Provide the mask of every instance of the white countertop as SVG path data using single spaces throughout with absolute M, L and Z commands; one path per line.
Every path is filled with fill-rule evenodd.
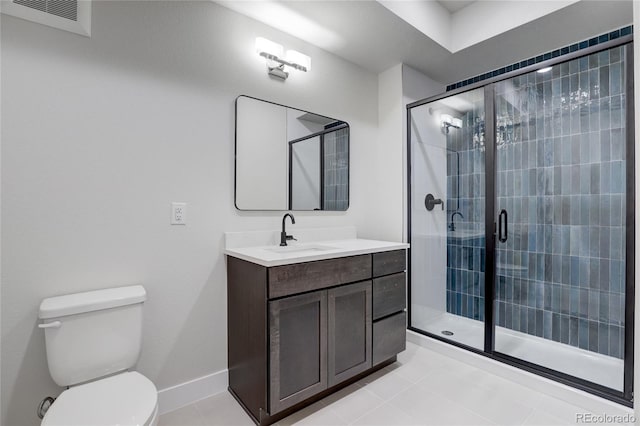
M 226 255 L 238 258 L 267 267 L 344 257 L 409 248 L 409 244 L 396 242 L 361 239 L 352 239 L 323 241 L 304 243 L 290 243 L 285 247 L 280 247 L 276 245 L 236 248 L 228 248 L 223 251 Z

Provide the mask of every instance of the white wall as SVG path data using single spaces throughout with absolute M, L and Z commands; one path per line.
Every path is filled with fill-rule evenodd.
M 351 125 L 351 200 L 348 212 L 296 213 L 296 227 L 357 225 L 360 237 L 401 239 L 397 208 L 386 203 L 402 196 L 396 185 L 369 189 L 380 172 L 369 161 L 377 146 L 377 76 L 339 58 L 210 2 L 108 2 L 94 2 L 91 39 L 2 15 L 1 21 L 2 125 L 2 420 L 2 426 L 39 424 L 34 408 L 43 397 L 61 392 L 48 376 L 43 335 L 36 327 L 38 306 L 43 297 L 141 282 L 149 292 L 145 310 L 143 353 L 137 367 L 161 389 L 226 368 L 226 284 L 224 258 L 221 253 L 224 231 L 278 228 L 282 212 L 238 212 L 233 205 L 234 99 L 242 93 L 345 120 Z M 254 53 L 254 37 L 263 36 L 310 55 L 315 65 L 310 73 L 294 72 L 285 83 L 268 78 L 264 60 Z M 188 225 L 169 226 L 169 202 L 188 202 Z M 372 206 L 389 221 L 363 221 Z
M 379 136 L 375 147 L 368 154 L 371 168 L 379 171 L 373 179 L 370 191 L 378 198 L 369 204 L 370 214 L 366 219 L 371 226 L 378 224 L 388 229 L 387 239 L 399 240 L 403 239 L 403 219 L 399 220 L 396 218 L 403 218 L 403 164 L 402 147 L 404 139 L 402 132 L 402 77 L 402 64 L 398 64 L 378 75 L 378 116 Z M 384 215 L 378 210 L 378 203 L 382 203 L 387 204 L 387 211 Z M 389 194 L 388 198 L 384 198 L 383 194 Z M 378 188 L 381 192 L 377 193 Z
M 407 203 L 406 190 L 407 186 L 406 161 L 407 156 L 406 129 L 407 117 L 406 104 L 444 92 L 446 87 L 407 65 L 399 64 L 381 73 L 378 78 L 378 108 L 380 145 L 377 151 L 380 158 L 376 166 L 387 173 L 380 176 L 377 185 L 387 185 L 389 189 L 397 194 L 391 201 L 398 209 L 392 213 L 402 218 L 402 222 L 394 226 L 394 232 L 400 232 L 404 241 L 407 241 Z M 417 236 L 412 236 L 412 300 L 443 310 L 445 306 L 445 286 L 436 284 L 446 282 L 446 235 L 437 235 L 434 230 L 428 242 L 425 238 L 426 229 Z M 446 191 L 446 151 L 442 148 L 434 152 L 445 153 L 428 160 L 441 167 L 442 174 L 439 185 Z M 421 177 L 412 186 L 414 204 L 417 191 L 421 193 L 425 190 L 419 183 L 426 181 L 421 173 L 433 172 L 432 168 L 423 166 L 417 170 Z M 421 222 L 423 208 L 412 211 L 412 219 L 415 224 Z M 444 145 L 444 136 L 439 134 L 439 126 L 436 130 Z M 444 225 L 444 212 L 441 213 L 442 221 Z
M 312 138 L 293 144 L 292 151 L 292 209 L 311 210 L 320 209 L 320 192 L 321 180 L 320 157 L 321 153 L 320 148 L 320 136 L 316 136 Z
M 437 114 L 430 114 L 430 105 L 426 104 L 412 109 L 411 118 L 411 207 L 411 269 L 411 304 L 446 313 L 446 272 L 447 212 L 446 208 L 447 172 L 447 145 L 446 135 L 442 132 Z M 426 194 L 433 194 L 435 198 L 443 200 L 444 210 L 439 205 L 430 211 L 426 210 L 424 202 Z M 416 313 L 421 314 L 419 309 Z

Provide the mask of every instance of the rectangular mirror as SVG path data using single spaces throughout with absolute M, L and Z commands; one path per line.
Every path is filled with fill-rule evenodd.
M 313 210 L 346 211 L 349 204 L 349 125 L 344 121 L 242 95 L 236 99 L 235 182 L 235 205 L 238 210 Z

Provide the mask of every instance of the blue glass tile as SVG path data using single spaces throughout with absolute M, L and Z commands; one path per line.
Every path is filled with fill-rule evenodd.
M 622 325 L 623 311 L 623 296 L 619 294 L 612 293 L 608 295 L 609 301 L 609 308 L 608 310 L 610 323 L 618 325 Z
M 582 57 L 578 59 L 580 72 L 586 71 L 588 69 L 588 65 L 589 61 L 588 62 L 588 57 Z
M 540 56 L 535 57 L 535 63 L 538 63 L 543 61 L 544 60 L 544 56 L 542 55 L 538 55 Z
M 630 35 L 632 32 L 632 27 L 630 26 L 629 26 L 622 28 L 620 31 L 620 35 L 623 36 Z
M 580 319 L 578 325 L 578 339 L 579 347 L 582 349 L 588 350 L 589 346 L 589 325 L 588 320 Z
M 568 287 L 563 286 L 559 286 L 560 290 L 560 312 L 563 314 L 569 314 L 570 310 L 570 288 Z
M 625 186 L 625 177 L 622 171 L 623 167 L 623 161 L 611 161 L 611 179 L 610 183 L 611 187 L 611 192 L 616 193 L 620 193 L 624 192 Z
M 558 49 L 556 50 L 554 50 L 551 55 L 553 58 L 557 57 L 561 55 L 561 51 Z
M 552 313 L 552 332 L 551 339 L 554 341 L 559 342 L 560 340 L 560 314 L 556 313 Z
M 600 314 L 599 319 L 602 322 L 606 322 L 608 323 L 610 319 L 609 310 L 610 307 L 609 294 L 604 292 L 599 292 L 599 314 Z
M 613 357 L 622 358 L 623 353 L 622 348 L 623 336 L 621 327 L 611 326 L 609 330 L 609 354 Z
M 610 254 L 610 227 L 602 227 L 600 230 L 600 254 L 602 258 L 609 258 Z
M 588 348 L 590 351 L 597 352 L 598 348 L 598 330 L 599 332 L 598 322 L 589 320 L 588 324 L 589 328 L 589 346 Z
M 521 64 L 522 63 L 515 63 L 512 65 L 513 69 L 514 70 L 518 70 L 520 68 Z
M 618 30 L 616 30 L 609 33 L 609 37 L 611 40 L 616 39 L 620 37 L 620 31 Z
M 581 50 L 587 48 L 589 46 L 589 42 L 587 41 L 583 41 L 579 43 L 579 49 Z
M 552 53 L 550 52 L 543 54 L 543 60 L 547 60 L 552 58 Z
M 597 321 L 599 320 L 600 313 L 599 310 L 600 304 L 600 300 L 599 296 L 600 292 L 596 291 L 589 291 L 589 297 L 588 295 L 589 305 L 589 312 L 588 316 L 590 320 Z
M 552 335 L 552 313 L 549 311 L 544 310 L 546 311 L 543 311 L 543 337 L 546 339 L 551 339 Z
M 580 284 L 579 258 L 576 256 L 571 256 L 570 259 L 570 267 L 571 271 L 570 276 L 570 285 L 578 287 Z
M 593 46 L 597 44 L 598 44 L 598 39 L 599 38 L 596 37 L 592 38 L 588 40 L 588 44 L 589 46 Z
M 577 287 L 569 287 L 569 311 L 570 315 L 574 316 L 578 316 L 580 308 L 580 298 L 579 300 L 580 292 Z
M 600 231 L 599 227 L 595 226 L 589 226 L 589 256 L 593 258 L 598 258 L 600 254 L 600 247 L 599 243 L 600 237 Z
M 603 34 L 598 37 L 598 43 L 603 43 L 608 41 L 609 39 L 609 34 Z
M 598 346 L 597 351 L 601 354 L 605 355 L 609 355 L 609 325 L 602 323 L 598 323 Z
M 579 50 L 580 48 L 578 43 L 571 45 L 570 48 L 570 52 L 574 52 Z
M 536 58 L 531 58 L 527 60 L 526 63 L 527 66 L 532 65 L 534 65 L 536 62 Z

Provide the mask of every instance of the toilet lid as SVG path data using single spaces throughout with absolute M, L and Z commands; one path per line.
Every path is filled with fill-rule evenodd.
M 48 410 L 41 424 L 45 426 L 144 426 L 155 411 L 157 403 L 157 391 L 153 383 L 144 376 L 136 372 L 127 372 L 85 384 L 72 387 L 62 393 Z

